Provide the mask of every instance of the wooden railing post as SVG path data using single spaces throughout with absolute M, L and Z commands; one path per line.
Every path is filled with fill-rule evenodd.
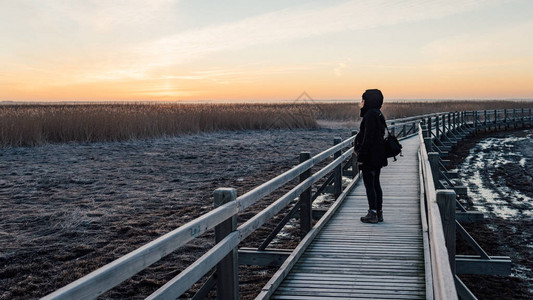
M 217 299 L 239 299 L 238 265 L 238 247 L 236 247 L 225 257 L 217 264 L 216 272 L 217 274 L 217 281 L 216 285 L 217 289 Z M 215 242 L 217 243 L 223 240 L 227 235 L 236 230 L 237 224 L 237 216 L 235 215 L 215 227 Z M 237 191 L 233 188 L 220 188 L 215 190 L 214 195 L 214 204 L 215 208 L 237 199 Z
M 341 195 L 342 191 L 342 163 L 340 163 L 334 170 L 334 195 L 335 199 L 339 197 Z M 337 138 L 334 138 L 334 145 L 340 144 L 343 140 L 339 137 L 335 137 Z M 342 155 L 342 151 L 340 150 L 334 154 L 334 159 L 336 159 Z
M 446 114 L 443 114 L 442 117 L 442 134 L 447 135 L 448 132 L 446 130 Z
M 478 117 L 477 115 L 477 111 L 473 111 L 473 115 L 474 129 L 474 133 L 477 134 L 478 132 L 477 123 Z
M 508 129 L 508 124 L 507 113 L 507 109 L 504 109 L 504 121 L 505 129 Z
M 353 155 L 352 158 L 352 178 L 356 178 L 354 177 L 358 174 L 359 170 L 357 162 L 357 156 Z M 352 137 L 353 136 L 357 135 L 358 132 L 354 130 L 351 133 Z
M 438 139 L 440 139 L 439 129 L 440 131 L 439 124 L 439 115 L 436 115 L 435 117 L 435 121 L 436 137 Z
M 439 181 L 440 177 L 439 170 L 439 162 L 440 156 L 438 152 L 428 152 L 428 158 L 431 168 L 432 175 L 435 187 L 439 187 L 440 185 Z
M 427 119 L 426 126 L 427 124 L 427 135 L 423 137 L 427 137 L 431 138 L 432 122 L 431 116 L 430 115 Z
M 432 141 L 431 137 L 428 137 L 429 133 L 430 134 L 427 128 L 427 125 L 423 125 L 421 126 L 423 133 L 422 131 L 422 135 L 424 138 L 424 143 L 426 150 L 426 152 L 431 152 L 432 144 L 431 146 Z
M 451 190 L 436 190 L 436 196 L 437 202 L 439 209 L 442 223 L 446 246 L 448 251 L 449 260 L 452 274 L 455 274 L 456 235 L 456 219 L 455 215 L 456 207 L 456 195 L 455 191 Z
M 516 109 L 513 108 L 513 128 L 516 129 L 517 127 L 516 113 Z
M 299 198 L 300 212 L 300 223 L 301 237 L 303 238 L 312 228 L 312 202 L 311 204 L 312 191 L 311 187 L 310 187 L 300 194 Z M 310 152 L 301 152 L 299 158 L 300 163 L 307 161 L 311 158 Z M 301 183 L 311 176 L 311 169 L 308 169 L 300 175 L 299 179 Z
M 442 134 L 447 135 L 446 132 L 447 134 L 446 129 L 446 116 L 444 113 L 442 116 Z
M 457 112 L 453 112 L 452 114 L 453 120 L 453 128 L 455 132 L 457 129 Z

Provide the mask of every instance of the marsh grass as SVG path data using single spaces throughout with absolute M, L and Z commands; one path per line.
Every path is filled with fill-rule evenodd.
M 120 141 L 224 130 L 274 129 L 285 128 L 313 128 L 318 126 L 317 120 L 342 121 L 354 122 L 354 127 L 359 118 L 359 108 L 357 103 L 316 103 L 268 104 L 102 104 L 58 105 L 0 105 L 0 147 L 34 146 L 48 143 Z M 533 102 L 489 101 L 447 101 L 441 102 L 385 103 L 383 109 L 385 116 L 390 119 L 443 111 L 455 111 L 485 109 L 518 108 L 533 107 Z

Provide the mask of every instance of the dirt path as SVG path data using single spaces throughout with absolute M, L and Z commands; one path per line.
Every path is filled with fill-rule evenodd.
M 512 276 L 460 275 L 462 279 L 479 299 L 533 299 L 533 189 L 531 183 L 533 179 L 533 130 L 519 130 L 517 131 L 482 134 L 468 140 L 452 153 L 452 163 L 458 166 L 463 183 L 469 188 L 468 196 L 461 200 L 470 209 L 484 212 L 485 218 L 484 223 L 468 224 L 464 226 L 489 255 L 500 255 L 512 257 Z M 458 240 L 458 254 L 476 254 L 465 243 Z
M 235 187 L 240 195 L 297 164 L 300 151 L 310 151 L 313 155 L 333 145 L 333 136 L 350 137 L 350 129 L 338 129 L 223 132 L 153 140 L 109 143 L 49 145 L 41 147 L 1 149 L 0 157 L 0 299 L 31 299 L 43 296 L 57 289 L 212 209 L 212 192 L 219 187 Z M 213 235 L 209 233 L 203 238 L 195 241 L 106 294 L 103 298 L 114 299 L 142 299 L 173 277 L 212 246 Z M 244 299 L 253 297 L 268 280 L 273 269 L 255 267 L 241 270 L 241 293 Z M 244 246 L 257 246 L 268 230 L 261 230 L 245 242 Z M 267 200 L 239 216 L 240 221 L 248 218 L 267 205 Z M 299 240 L 279 241 L 287 246 L 295 245 Z

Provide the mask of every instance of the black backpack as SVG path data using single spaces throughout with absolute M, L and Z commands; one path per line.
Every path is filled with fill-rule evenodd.
M 397 161 L 396 156 L 398 155 L 402 156 L 401 154 L 402 150 L 402 146 L 399 142 L 396 136 L 392 135 L 389 130 L 387 125 L 386 122 L 384 122 L 388 135 L 384 140 L 385 149 L 385 153 L 387 158 L 392 157 L 394 158 L 394 161 Z

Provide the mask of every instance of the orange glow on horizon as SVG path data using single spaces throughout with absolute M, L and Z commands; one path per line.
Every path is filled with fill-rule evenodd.
M 366 88 L 380 88 L 388 99 L 533 99 L 533 39 L 526 38 L 533 30 L 533 22 L 528 14 L 533 8 L 532 1 L 509 2 L 504 0 L 463 2 L 459 0 L 439 1 L 403 1 L 401 5 L 393 1 L 351 0 L 309 2 L 301 0 L 284 3 L 270 2 L 259 9 L 252 1 L 235 5 L 211 2 L 209 11 L 203 2 L 185 3 L 165 0 L 134 1 L 129 5 L 91 0 L 70 2 L 51 0 L 44 2 L 21 3 L 17 1 L 0 2 L 0 34 L 5 42 L 0 49 L 0 101 L 197 101 L 208 100 L 221 101 L 292 100 L 305 90 L 314 99 L 357 99 Z M 217 9 L 225 9 L 228 14 L 216 14 Z M 513 18 L 503 18 L 503 13 L 512 14 Z

